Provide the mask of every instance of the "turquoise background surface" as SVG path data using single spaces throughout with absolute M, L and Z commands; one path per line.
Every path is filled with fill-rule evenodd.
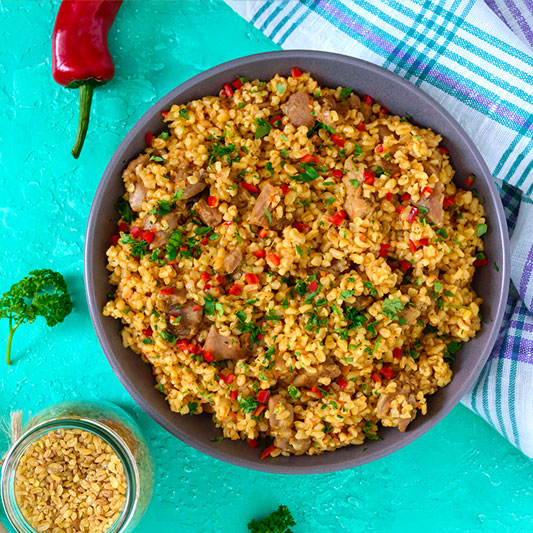
M 0 1 L 0 225 L 1 229 L 0 293 L 33 268 L 53 268 L 65 274 L 76 307 L 64 323 L 50 330 L 41 321 L 20 328 L 14 339 L 14 366 L 6 367 L 0 358 L 0 417 L 6 418 L 12 408 L 34 413 L 53 402 L 70 399 L 106 399 L 125 407 L 137 420 L 152 445 L 157 470 L 155 495 L 137 532 L 244 532 L 250 518 L 264 516 L 281 504 L 289 505 L 297 522 L 295 533 L 312 532 L 532 531 L 533 508 L 533 465 L 478 417 L 459 405 L 442 423 L 414 443 L 390 457 L 353 470 L 331 474 L 294 477 L 256 473 L 210 459 L 178 441 L 143 413 L 123 389 L 107 363 L 91 326 L 83 288 L 83 247 L 85 227 L 92 198 L 107 161 L 129 128 L 159 98 L 186 79 L 211 66 L 237 57 L 278 48 L 219 1 L 126 1 L 111 32 L 110 46 L 116 65 L 115 79 L 95 92 L 90 129 L 82 155 L 77 162 L 69 155 L 77 121 L 77 94 L 57 86 L 51 78 L 50 37 L 58 2 L 14 1 Z M 0 322 L 0 337 L 3 347 L 7 334 L 7 323 Z M 0 451 L 7 447 L 7 439 L 0 435 Z M 0 521 L 7 521 L 0 509 Z

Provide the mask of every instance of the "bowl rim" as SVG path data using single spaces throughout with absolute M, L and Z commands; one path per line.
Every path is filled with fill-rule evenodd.
M 381 67 L 360 59 L 336 53 L 310 50 L 282 50 L 259 53 L 238 58 L 219 64 L 196 75 L 180 84 L 157 101 L 137 120 L 117 147 L 105 169 L 94 196 L 87 223 L 84 251 L 84 273 L 85 289 L 91 320 L 101 346 L 113 371 L 132 398 L 144 412 L 170 433 L 197 450 L 209 456 L 237 466 L 263 472 L 281 474 L 316 474 L 340 471 L 363 465 L 387 456 L 405 447 L 429 431 L 453 409 L 478 378 L 496 341 L 505 310 L 510 280 L 510 262 L 509 239 L 506 221 L 500 197 L 490 171 L 483 157 L 463 128 L 443 106 L 418 87 L 401 77 Z M 302 59 L 332 61 L 349 65 L 389 79 L 400 85 L 406 93 L 413 93 L 415 98 L 425 100 L 450 122 L 465 146 L 465 151 L 470 151 L 483 171 L 483 176 L 494 198 L 495 218 L 491 220 L 491 229 L 497 233 L 503 259 L 500 271 L 502 278 L 501 292 L 490 303 L 496 307 L 495 319 L 490 323 L 491 332 L 485 344 L 485 351 L 466 375 L 462 374 L 462 385 L 423 425 L 403 434 L 403 440 L 400 446 L 393 440 L 378 451 L 369 451 L 364 457 L 340 462 L 330 461 L 326 464 L 299 466 L 276 465 L 275 461 L 253 461 L 242 457 L 238 458 L 182 431 L 158 412 L 137 390 L 134 382 L 128 378 L 115 357 L 105 334 L 103 324 L 104 317 L 92 289 L 95 283 L 91 249 L 98 226 L 96 212 L 104 197 L 104 189 L 117 166 L 121 164 L 123 149 L 129 145 L 130 141 L 141 134 L 144 123 L 179 99 L 179 94 L 218 74 L 237 68 L 244 69 L 249 65 L 282 58 L 293 58 L 296 65 Z

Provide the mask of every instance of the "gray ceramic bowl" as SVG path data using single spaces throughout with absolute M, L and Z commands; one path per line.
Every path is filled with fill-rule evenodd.
M 97 190 L 90 213 L 85 243 L 85 284 L 90 312 L 97 335 L 109 362 L 119 379 L 137 403 L 155 420 L 170 432 L 199 451 L 236 465 L 263 471 L 288 474 L 322 473 L 350 468 L 384 457 L 405 446 L 429 430 L 455 406 L 477 378 L 493 346 L 502 318 L 509 281 L 509 256 L 508 233 L 500 199 L 488 169 L 477 149 L 457 122 L 439 105 L 417 87 L 384 69 L 354 58 L 328 53 L 308 51 L 282 51 L 244 57 L 213 68 L 190 79 L 169 93 L 144 114 L 122 141 L 106 169 Z M 380 429 L 381 441 L 371 441 L 362 446 L 349 447 L 317 456 L 281 457 L 260 461 L 258 449 L 252 449 L 243 441 L 210 441 L 220 434 L 208 416 L 182 416 L 171 412 L 163 396 L 155 389 L 151 368 L 131 351 L 123 347 L 118 333 L 122 325 L 116 320 L 101 315 L 110 288 L 106 266 L 106 252 L 110 235 L 116 231 L 117 216 L 113 204 L 123 192 L 121 173 L 126 164 L 145 148 L 145 133 L 164 130 L 161 113 L 175 103 L 183 103 L 208 95 L 217 95 L 224 83 L 235 79 L 237 75 L 267 80 L 277 73 L 288 75 L 293 65 L 310 72 L 322 85 L 330 87 L 351 86 L 360 94 L 369 94 L 395 114 L 411 113 L 414 121 L 441 133 L 457 173 L 455 182 L 462 187 L 467 175 L 472 172 L 477 175 L 476 187 L 486 199 L 485 207 L 490 228 L 485 239 L 490 264 L 499 264 L 499 273 L 490 266 L 478 269 L 474 285 L 484 301 L 482 312 L 485 322 L 480 334 L 461 349 L 453 365 L 454 375 L 453 382 L 428 399 L 428 415 L 417 417 L 404 434 L 395 429 Z

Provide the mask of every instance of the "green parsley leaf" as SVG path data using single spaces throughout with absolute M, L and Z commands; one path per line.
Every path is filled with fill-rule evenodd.
M 278 92 L 280 95 L 284 93 L 285 92 L 285 88 L 281 82 L 278 82 L 276 86 L 276 88 Z
M 121 197 L 119 197 L 115 205 L 115 209 L 125 223 L 131 223 L 135 219 L 135 215 L 133 213 L 130 205 L 128 201 Z
M 362 150 L 361 148 L 357 143 L 354 148 L 354 153 L 356 157 L 357 158 L 359 158 L 362 154 Z
M 341 300 L 345 300 L 350 297 L 354 294 L 354 291 L 352 290 L 342 290 L 340 294 L 340 298 Z
M 271 124 L 264 119 L 262 118 L 258 118 L 260 119 L 255 119 L 254 123 L 257 127 L 255 133 L 255 137 L 256 139 L 261 138 L 269 134 L 272 129 L 272 128 Z
M 188 402 L 188 406 L 190 414 L 194 414 L 197 412 L 198 404 L 199 403 L 193 402 Z
M 290 527 L 294 526 L 296 524 L 289 510 L 286 506 L 280 505 L 278 509 L 262 520 L 260 521 L 253 519 L 248 525 L 248 530 L 252 533 L 291 533 Z
M 353 91 L 353 89 L 348 87 L 343 87 L 340 92 L 340 101 L 343 101 L 350 96 Z
M 363 284 L 364 286 L 370 290 L 370 292 L 369 294 L 373 297 L 377 297 L 377 291 L 373 285 L 370 281 L 365 281 Z
M 398 320 L 398 312 L 403 310 L 404 306 L 398 297 L 394 296 L 392 299 L 388 299 L 383 302 L 382 307 L 382 314 L 388 318 L 392 320 Z
M 487 224 L 477 224 L 477 236 L 480 237 L 487 233 L 488 228 Z
M 448 235 L 445 229 L 443 228 L 438 228 L 436 231 L 436 233 L 446 239 L 447 237 L 448 239 Z
M 184 108 L 179 111 L 179 116 L 184 119 L 189 120 L 190 117 L 189 116 L 188 112 L 186 108 Z

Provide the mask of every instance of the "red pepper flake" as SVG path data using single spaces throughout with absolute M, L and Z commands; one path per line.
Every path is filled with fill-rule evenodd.
M 424 195 L 431 196 L 433 192 L 433 189 L 431 188 L 432 187 L 426 186 L 422 189 L 422 195 Z
M 398 205 L 396 209 L 397 213 L 402 213 L 406 206 L 402 205 Z
M 456 196 L 452 195 L 447 197 L 443 200 L 443 207 L 446 208 L 450 207 L 455 204 L 455 197 Z
M 279 115 L 277 115 L 271 119 L 270 122 L 271 126 L 277 128 L 281 123 L 281 116 Z
M 259 238 L 264 239 L 266 239 L 267 235 L 267 231 L 266 228 L 262 228 L 258 233 Z
M 403 272 L 405 272 L 411 268 L 411 264 L 409 261 L 403 260 L 400 263 L 400 267 Z
M 318 165 L 319 161 L 317 157 L 313 155 L 307 154 L 301 158 L 301 162 L 304 163 L 314 163 Z
M 339 387 L 341 390 L 345 390 L 348 383 L 342 376 L 338 378 L 336 382 Z
M 256 439 L 249 439 L 248 441 L 248 445 L 253 448 L 256 448 L 258 445 L 258 440 Z
M 242 289 L 237 285 L 235 284 L 231 286 L 228 292 L 229 295 L 239 296 L 242 292 Z
M 223 283 L 225 281 L 225 277 L 220 275 L 218 275 L 217 274 L 216 279 L 219 283 Z
M 245 276 L 245 278 L 248 284 L 252 285 L 256 285 L 259 284 L 259 279 L 257 275 L 252 273 L 246 273 Z
M 270 395 L 270 392 L 267 390 L 262 390 L 258 393 L 257 397 L 257 401 L 264 404 L 268 399 Z
M 363 173 L 363 177 L 366 184 L 371 185 L 374 183 L 375 177 L 375 173 L 370 170 L 371 169 L 365 169 Z
M 130 233 L 133 238 L 138 238 L 142 235 L 142 231 L 140 227 L 139 226 L 135 226 L 131 228 Z
M 469 186 L 473 183 L 476 177 L 474 174 L 471 174 L 466 178 L 465 183 L 468 187 Z
M 265 449 L 262 453 L 260 458 L 262 460 L 269 456 L 276 448 L 274 445 L 271 445 Z M 300 77 L 298 76 L 293 76 L 296 77 Z
M 265 410 L 266 406 L 263 404 L 262 404 L 258 406 L 253 413 L 253 416 L 257 417 Z
M 141 238 L 150 244 L 152 243 L 155 237 L 155 236 L 154 232 L 150 231 L 146 230 L 148 231 L 144 231 Z
M 264 258 L 266 255 L 266 251 L 264 250 L 258 250 L 253 252 L 253 255 L 258 258 Z
M 332 171 L 332 175 L 335 179 L 339 179 L 343 177 L 343 171 L 340 169 L 335 169 Z
M 391 246 L 389 243 L 382 243 L 380 247 L 379 257 L 387 257 L 389 253 Z
M 414 242 L 410 239 L 409 240 L 409 245 L 412 252 L 413 253 L 415 253 L 417 250 L 417 248 Z
M 217 198 L 215 196 L 209 195 L 207 201 L 209 206 L 212 207 L 216 206 L 217 202 Z
M 393 194 L 394 193 L 391 192 L 387 193 L 386 198 L 386 200 L 390 202 L 392 199 Z
M 391 379 L 395 374 L 395 373 L 390 367 L 384 366 L 380 371 L 383 376 L 388 379 Z
M 289 193 L 290 191 L 290 187 L 288 185 L 284 184 L 282 184 L 281 187 L 282 193 L 285 195 Z
M 381 114 L 387 114 L 388 112 L 387 108 L 383 107 L 382 107 L 379 112 Z
M 117 245 L 118 242 L 120 237 L 119 235 L 111 235 L 110 240 L 110 244 L 113 246 Z
M 318 283 L 314 280 L 309 284 L 308 288 L 310 292 L 314 292 L 318 287 Z
M 151 337 L 153 333 L 153 331 L 151 327 L 149 327 L 147 328 L 142 330 L 143 335 L 146 337 Z
M 336 134 L 332 134 L 331 137 L 331 139 L 335 145 L 341 147 L 342 149 L 345 145 L 346 140 L 342 138 Z
M 410 200 L 410 194 L 406 193 L 400 197 L 400 198 L 402 202 L 406 202 Z
M 174 292 L 174 288 L 170 287 L 165 287 L 167 288 L 162 288 L 160 292 L 163 295 L 172 295 Z
M 309 231 L 312 228 L 307 224 L 299 222 L 295 222 L 294 224 L 293 222 L 293 227 L 303 234 Z
M 240 78 L 238 78 L 232 83 L 233 87 L 237 90 L 240 89 L 243 85 L 243 83 Z
M 378 144 L 375 148 L 375 152 L 378 153 L 382 153 L 383 151 L 383 146 L 382 144 Z
M 266 260 L 273 264 L 275 266 L 279 266 L 280 264 L 280 260 L 277 254 L 273 253 L 271 254 L 266 255 Z
M 449 150 L 447 148 L 443 147 L 439 147 L 438 149 L 441 154 L 448 154 L 449 152 Z
M 240 185 L 241 185 L 242 188 L 254 194 L 259 192 L 259 191 L 258 187 L 252 184 L 243 181 Z
M 212 285 L 209 283 L 204 286 L 204 290 L 208 290 L 212 288 Z
M 230 395 L 229 396 L 231 400 L 237 400 L 239 392 L 236 388 L 235 390 L 231 391 Z
M 226 96 L 230 97 L 233 96 L 233 90 L 230 84 L 229 83 L 225 83 L 227 84 L 224 84 L 224 91 L 226 95 Z
M 197 304 L 192 307 L 192 311 L 195 312 L 196 312 L 200 311 L 201 307 Z
M 415 219 L 419 212 L 419 209 L 416 207 L 414 206 L 412 207 L 407 219 L 409 223 L 413 223 Z
M 363 102 L 369 105 L 371 105 L 373 104 L 373 100 L 372 99 L 369 95 L 365 94 L 363 97 Z
M 365 123 L 361 121 L 357 125 L 357 129 L 360 131 L 365 131 L 366 127 Z
M 322 398 L 323 397 L 323 393 L 315 386 L 314 385 L 311 389 L 311 393 L 312 392 Z
M 293 67 L 291 70 L 291 76 L 295 78 L 297 78 L 301 77 L 302 73 L 300 69 L 296 67 Z
M 167 118 L 168 114 L 169 114 L 168 111 L 162 111 L 161 114 L 164 117 L 162 118 Z
M 377 382 L 381 382 L 381 377 L 378 372 L 373 372 L 371 376 L 372 380 L 377 383 Z
M 176 344 L 179 349 L 185 352 L 188 352 L 189 350 L 189 344 L 187 340 L 179 340 Z
M 429 239 L 427 238 L 422 238 L 424 239 L 419 239 L 416 243 L 417 246 L 424 246 L 428 245 L 429 241 Z
M 401 359 L 402 355 L 402 349 L 398 347 L 397 347 L 393 349 L 393 357 L 396 359 Z
M 208 272 L 204 271 L 200 274 L 202 280 L 205 282 L 209 281 L 210 279 L 210 274 Z
M 153 135 L 151 132 L 147 132 L 145 135 L 145 141 L 148 146 L 151 146 L 153 141 Z
M 260 341 L 263 337 L 264 339 L 264 334 L 258 334 L 257 337 Z
M 233 224 L 233 221 L 229 220 L 231 221 L 228 221 L 224 222 L 224 225 L 228 225 L 229 226 Z
M 488 261 L 487 258 L 480 258 L 482 259 L 477 259 L 473 262 L 473 266 L 475 266 L 475 267 L 487 265 Z
M 329 217 L 328 216 L 328 221 L 335 225 L 340 226 L 347 215 L 346 215 L 345 211 L 341 209 L 335 214 Z
M 235 375 L 232 373 L 230 373 L 223 378 L 225 383 L 227 384 L 231 384 L 234 380 L 235 379 Z
M 209 240 L 207 236 L 205 236 L 201 239 L 200 244 L 205 246 L 206 245 L 209 243 Z
M 204 357 L 205 361 L 209 363 L 213 361 L 213 355 L 211 351 L 209 350 L 205 350 L 204 353 Z
M 128 226 L 126 222 L 121 222 L 118 226 L 118 231 L 123 233 L 127 232 Z

